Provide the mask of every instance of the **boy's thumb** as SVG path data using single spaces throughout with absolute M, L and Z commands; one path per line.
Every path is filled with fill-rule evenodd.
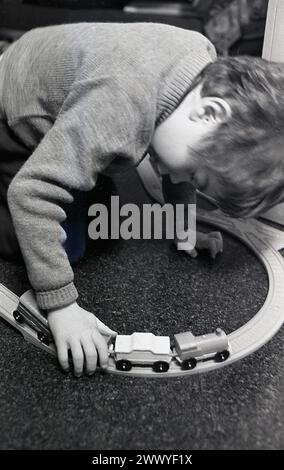
M 116 336 L 117 334 L 118 333 L 111 329 L 98 319 L 97 320 L 97 327 L 101 334 L 105 336 Z

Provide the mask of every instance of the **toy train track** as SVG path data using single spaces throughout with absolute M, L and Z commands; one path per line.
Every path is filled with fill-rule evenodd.
M 21 322 L 17 317 L 18 313 L 18 309 L 20 298 L 4 286 L 5 285 L 0 284 L 0 317 L 1 317 L 20 332 L 27 341 L 42 349 L 51 354 L 56 356 L 56 352 L 55 348 L 53 344 L 48 345 L 41 341 L 40 331 L 33 326 L 27 322 Z
M 230 219 L 217 211 L 199 214 L 198 221 L 217 227 L 234 236 L 247 245 L 257 256 L 265 267 L 268 276 L 269 286 L 267 297 L 262 307 L 251 320 L 227 336 L 230 348 L 230 356 L 223 362 L 216 362 L 213 358 L 205 361 L 198 361 L 197 366 L 191 370 L 182 370 L 179 364 L 175 361 L 171 361 L 168 371 L 163 373 L 157 373 L 149 366 L 139 367 L 134 365 L 130 371 L 122 370 L 117 370 L 113 355 L 109 360 L 108 373 L 146 377 L 171 377 L 189 375 L 213 370 L 230 364 L 253 353 L 271 339 L 284 323 L 284 260 L 278 250 L 284 247 L 284 233 L 255 220 Z M 19 302 L 19 298 L 0 283 L 0 316 L 21 332 L 25 339 L 49 353 L 56 355 L 55 347 L 50 341 L 46 330 L 40 330 L 36 312 L 31 316 L 27 322 L 21 323 L 17 317 Z M 29 293 L 25 293 L 25 299 L 29 300 Z

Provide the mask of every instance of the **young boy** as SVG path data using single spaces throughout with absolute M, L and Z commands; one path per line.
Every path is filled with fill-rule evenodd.
M 8 222 L 1 230 L 9 254 L 17 248 L 9 215 L 10 211 L 30 281 L 35 291 L 39 307 L 47 310 L 49 324 L 54 337 L 61 366 L 68 371 L 68 348 L 71 352 L 76 376 L 82 375 L 84 363 L 88 374 L 95 372 L 98 355 L 102 368 L 107 366 L 107 347 L 102 334 L 116 334 L 77 304 L 78 294 L 73 282 L 73 272 L 65 249 L 68 236 L 68 207 L 94 188 L 99 174 L 110 175 L 138 164 L 150 148 L 162 170 L 172 176 L 163 178 L 166 200 L 179 201 L 178 183 L 185 181 L 213 197 L 225 211 L 238 216 L 254 215 L 280 201 L 283 195 L 284 161 L 282 151 L 284 112 L 283 100 L 284 70 L 280 65 L 266 63 L 260 59 L 245 58 L 216 60 L 215 49 L 208 40 L 198 33 L 163 25 L 151 24 L 100 24 L 83 23 L 35 29 L 27 33 L 6 50 L 0 62 L 0 93 L 1 209 Z M 198 235 L 196 249 L 209 247 L 214 255 L 222 249 L 222 237 Z

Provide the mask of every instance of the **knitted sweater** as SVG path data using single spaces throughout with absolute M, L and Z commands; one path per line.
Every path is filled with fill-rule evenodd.
M 25 34 L 8 48 L 0 62 L 0 120 L 4 120 L 14 134 L 30 151 L 30 155 L 12 181 L 8 190 L 8 202 L 31 284 L 35 290 L 38 304 L 41 308 L 48 309 L 66 305 L 76 300 L 78 295 L 74 282 L 74 275 L 63 246 L 66 235 L 61 225 L 66 216 L 62 206 L 67 203 L 72 203 L 74 190 L 89 191 L 95 186 L 98 173 L 103 172 L 111 174 L 138 164 L 146 153 L 151 141 L 155 128 L 173 112 L 189 89 L 194 78 L 206 64 L 215 59 L 215 49 L 207 39 L 198 33 L 164 25 L 146 23 L 126 24 L 81 23 L 33 29 Z

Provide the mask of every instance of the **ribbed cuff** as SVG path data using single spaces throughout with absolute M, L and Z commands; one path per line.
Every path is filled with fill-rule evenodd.
M 196 52 L 181 58 L 179 64 L 178 62 L 169 73 L 158 98 L 158 104 L 157 108 L 158 112 L 156 123 L 156 126 L 160 125 L 164 120 L 168 118 L 173 111 L 177 108 L 185 96 L 190 90 L 194 80 L 203 69 L 207 65 L 213 61 L 213 60 L 205 47 L 202 51 Z
M 44 292 L 39 292 L 41 291 L 36 292 L 36 298 L 38 306 L 42 309 L 47 309 L 60 308 L 70 304 L 74 302 L 78 297 L 78 293 L 76 288 L 73 282 L 61 288 L 50 291 Z

